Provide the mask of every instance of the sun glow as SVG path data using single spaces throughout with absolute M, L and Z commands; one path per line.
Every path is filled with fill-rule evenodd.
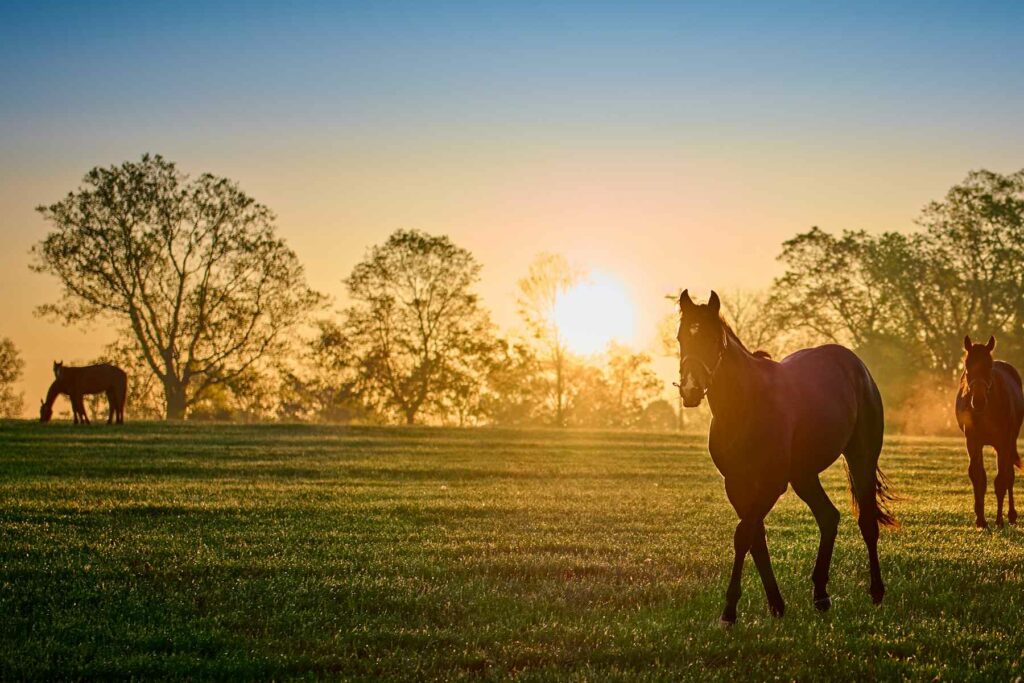
M 636 329 L 635 308 L 624 285 L 614 277 L 601 273 L 593 273 L 585 280 L 557 297 L 552 317 L 564 343 L 573 352 L 586 355 L 601 353 L 612 340 L 627 343 L 633 341 Z

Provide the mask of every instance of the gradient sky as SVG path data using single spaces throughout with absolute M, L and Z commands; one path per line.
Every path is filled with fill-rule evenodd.
M 106 329 L 68 330 L 31 314 L 58 291 L 51 279 L 28 271 L 28 250 L 47 230 L 32 207 L 60 199 L 90 169 L 158 151 L 188 171 L 230 176 L 279 215 L 279 230 L 305 262 L 312 286 L 340 298 L 342 279 L 368 248 L 401 226 L 449 234 L 484 263 L 482 294 L 501 325 L 512 324 L 515 283 L 538 251 L 560 251 L 582 267 L 604 271 L 627 283 L 649 340 L 668 291 L 764 287 L 776 273 L 780 241 L 810 227 L 910 230 L 921 207 L 978 167 L 1007 173 L 1024 166 L 1024 3 L 636 3 L 419 3 L 22 3 L 0 2 L 0 336 L 12 336 L 28 363 L 24 387 L 30 411 L 50 379 L 50 360 L 86 361 L 108 340 Z

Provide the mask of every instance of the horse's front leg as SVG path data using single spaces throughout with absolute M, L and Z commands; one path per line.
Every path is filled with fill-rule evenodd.
M 970 461 L 968 470 L 968 474 L 973 486 L 974 496 L 974 508 L 976 516 L 976 528 L 987 528 L 984 510 L 984 499 L 987 480 L 983 460 L 983 443 L 968 437 L 967 446 Z
M 73 408 L 73 412 L 77 412 L 80 416 L 82 424 L 89 424 L 89 420 L 85 408 L 83 395 L 78 395 L 72 400 Z
M 724 626 L 730 626 L 736 623 L 737 617 L 736 609 L 741 593 L 741 578 L 746 555 L 750 548 L 755 528 L 757 523 L 749 519 L 741 519 L 734 532 L 734 560 L 729 583 L 726 593 L 726 602 L 719 622 Z
M 766 530 L 762 519 L 754 530 L 750 548 L 750 552 L 760 575 L 772 616 L 780 617 L 784 615 L 785 607 L 772 567 L 767 544 Z

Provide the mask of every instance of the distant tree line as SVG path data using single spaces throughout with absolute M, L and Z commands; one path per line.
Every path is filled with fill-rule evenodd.
M 540 254 L 518 284 L 519 329 L 501 335 L 476 292 L 481 268 L 473 255 L 444 236 L 402 229 L 371 249 L 346 277 L 347 307 L 333 315 L 324 296 L 308 287 L 299 259 L 277 235 L 274 215 L 228 180 L 207 174 L 191 179 L 162 157 L 146 155 L 140 161 L 89 171 L 81 188 L 54 204 L 38 208 L 53 229 L 34 249 L 33 269 L 59 278 L 63 297 L 40 312 L 69 324 L 102 319 L 124 331 L 100 359 L 122 365 L 131 375 L 129 403 L 134 416 L 203 419 L 672 428 L 678 417 L 652 367 L 652 355 L 612 344 L 601 357 L 582 358 L 570 353 L 552 317 L 556 300 L 583 277 L 560 255 Z M 939 407 L 958 368 L 962 335 L 997 335 L 1000 356 L 1024 364 L 1024 171 L 1007 176 L 979 170 L 923 210 L 916 231 L 873 234 L 858 230 L 832 234 L 816 227 L 785 242 L 779 258 L 785 270 L 765 292 L 724 296 L 724 311 L 747 345 L 779 355 L 809 344 L 832 341 L 849 345 L 865 359 L 881 385 L 892 416 L 908 429 L 924 428 L 921 414 L 942 422 Z M 675 355 L 672 317 L 664 324 L 664 354 Z M 16 401 L 4 391 L 14 382 L 0 374 L 0 410 Z M 1 359 L 17 351 L 0 345 Z
M 160 156 L 144 155 L 140 161 L 91 170 L 78 190 L 39 210 L 53 229 L 34 249 L 33 269 L 59 278 L 63 297 L 39 312 L 68 324 L 102 319 L 123 331 L 99 359 L 123 366 L 131 376 L 128 402 L 135 417 L 358 422 L 636 427 L 670 427 L 676 421 L 670 403 L 657 401 L 663 388 L 651 368 L 651 356 L 620 346 L 611 346 L 602 358 L 578 358 L 567 351 L 551 321 L 555 298 L 578 278 L 562 257 L 542 255 L 521 282 L 519 304 L 524 333 L 500 336 L 475 291 L 481 269 L 474 256 L 445 237 L 401 229 L 368 252 L 345 279 L 348 306 L 336 316 L 327 311 L 326 297 L 310 289 L 296 255 L 276 234 L 274 215 L 226 179 L 207 174 L 192 179 Z
M 835 235 L 815 227 L 784 242 L 780 259 L 786 271 L 774 282 L 760 312 L 768 328 L 803 343 L 832 341 L 849 345 L 864 358 L 880 385 L 893 418 L 909 431 L 933 431 L 952 425 L 950 387 L 961 368 L 963 335 L 986 338 L 991 334 L 998 339 L 998 356 L 1024 368 L 1024 170 L 1007 175 L 984 171 L 971 172 L 963 182 L 951 188 L 943 199 L 928 204 L 917 219 L 918 231 L 873 233 L 847 230 Z M 788 346 L 782 338 L 770 340 L 779 346 Z

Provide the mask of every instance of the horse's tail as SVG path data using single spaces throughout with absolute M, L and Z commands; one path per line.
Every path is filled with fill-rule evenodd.
M 896 499 L 890 481 L 876 464 L 874 476 L 873 496 L 871 502 L 875 507 L 875 518 L 879 525 L 894 528 L 900 527 L 891 509 L 891 505 Z M 846 470 L 851 492 L 852 506 L 856 516 L 859 509 L 858 498 L 853 478 L 848 465 Z

